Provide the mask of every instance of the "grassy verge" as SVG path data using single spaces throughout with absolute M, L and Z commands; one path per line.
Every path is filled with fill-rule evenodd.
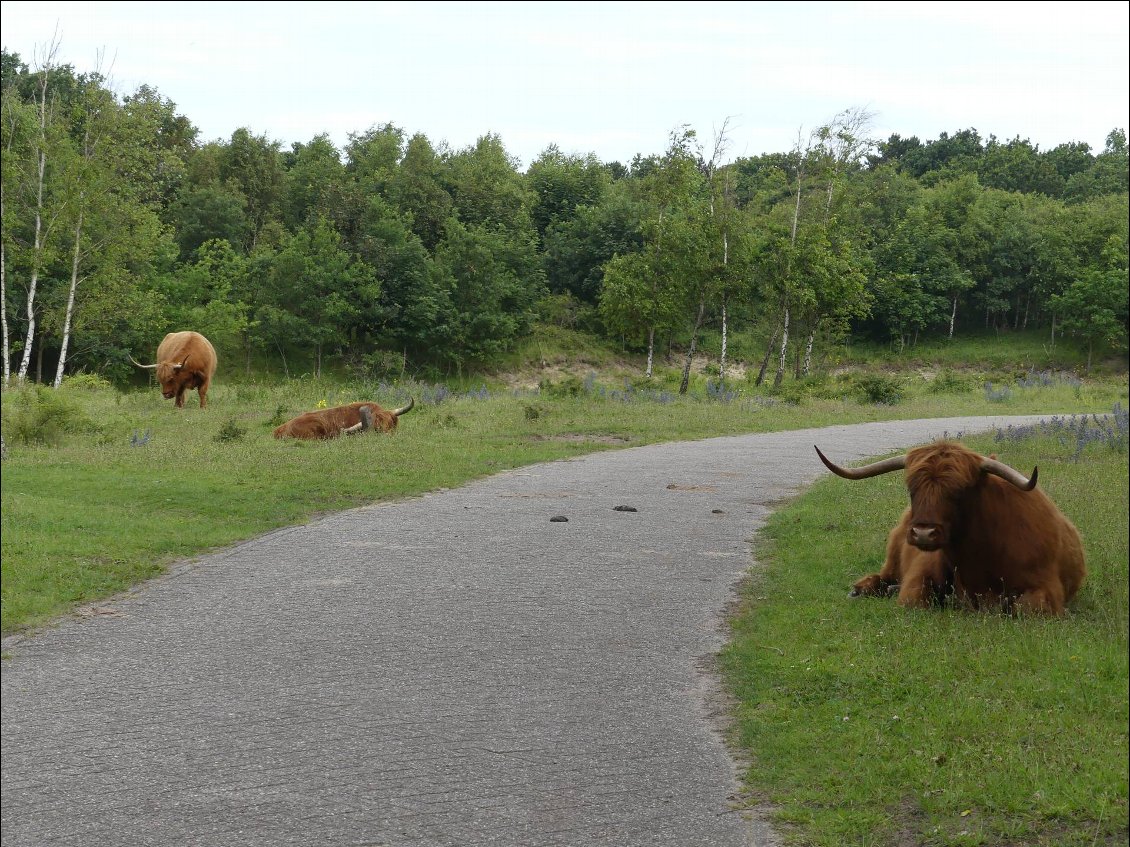
M 754 797 L 771 804 L 788 843 L 807 845 L 992 845 L 1062 847 L 1127 843 L 1127 633 L 1128 467 L 1126 454 L 1096 441 L 1078 451 L 1075 438 L 1042 437 L 1009 439 L 973 438 L 965 442 L 1025 470 L 1039 464 L 1041 484 L 1082 531 L 1090 574 L 1066 620 L 1019 619 L 949 610 L 910 611 L 884 600 L 847 600 L 850 584 L 881 566 L 886 534 L 906 503 L 901 473 L 855 483 L 829 477 L 772 517 L 762 537 L 758 572 L 750 581 L 723 660 L 727 682 L 739 702 L 735 735 L 752 759 L 746 780 Z

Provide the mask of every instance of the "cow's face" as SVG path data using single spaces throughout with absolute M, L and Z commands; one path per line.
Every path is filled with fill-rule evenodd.
M 958 518 L 958 510 L 954 498 L 939 490 L 937 486 L 923 486 L 911 493 L 911 518 L 907 530 L 907 543 L 924 551 L 935 551 L 947 545 L 952 537 Z
M 156 377 L 161 386 L 162 394 L 165 399 L 172 399 L 182 392 L 187 383 L 192 379 L 192 375 L 184 369 L 184 362 L 176 363 L 161 362 L 156 369 Z
M 948 545 L 958 530 L 961 510 L 960 505 L 965 493 L 981 481 L 980 457 L 964 448 L 946 446 L 938 448 L 922 448 L 908 453 L 906 467 L 906 481 L 911 503 L 911 517 L 907 530 L 907 543 L 924 551 L 934 551 Z

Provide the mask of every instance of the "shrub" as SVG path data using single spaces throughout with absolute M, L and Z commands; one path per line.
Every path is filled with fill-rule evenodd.
M 539 384 L 539 390 L 548 396 L 560 398 L 565 397 L 576 397 L 582 394 L 584 387 L 580 378 L 575 376 L 570 376 L 557 383 L 554 383 L 547 379 L 543 379 Z
M 973 381 L 950 370 L 943 370 L 931 383 L 928 390 L 933 394 L 952 394 L 965 393 L 971 391 L 973 387 Z
M 856 379 L 855 386 L 864 402 L 873 404 L 896 405 L 901 401 L 903 394 L 903 386 L 897 378 L 885 375 L 879 374 L 861 376 Z
M 31 389 L 10 392 L 4 407 L 4 429 L 6 437 L 10 437 L 13 442 L 28 445 L 39 444 L 57 447 L 62 441 L 64 434 L 70 432 L 95 432 L 99 428 L 76 404 L 58 392 L 43 386 L 36 386 Z
M 70 376 L 64 377 L 60 387 L 67 389 L 74 389 L 91 391 L 102 390 L 111 390 L 113 386 L 108 380 L 99 374 L 83 372 L 79 372 Z
M 221 427 L 214 440 L 221 443 L 242 441 L 246 434 L 246 429 L 238 425 L 235 419 L 231 418 L 226 421 Z

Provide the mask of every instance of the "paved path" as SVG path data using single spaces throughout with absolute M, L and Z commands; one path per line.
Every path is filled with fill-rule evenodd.
M 811 445 L 844 462 L 932 439 L 1033 418 L 968 418 L 871 424 L 641 447 L 530 467 L 418 499 L 357 509 L 270 534 L 177 568 L 134 592 L 30 637 L 6 639 L 2 676 L 2 842 L 5 847 L 335 845 L 709 847 L 773 844 L 772 834 L 753 816 L 733 809 L 737 773 L 714 726 L 718 683 L 705 668 L 723 643 L 722 614 L 750 560 L 749 542 L 776 500 L 793 494 L 824 472 Z

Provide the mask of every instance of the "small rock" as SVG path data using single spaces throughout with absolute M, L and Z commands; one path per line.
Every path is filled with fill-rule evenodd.
M 725 514 L 724 510 L 718 509 L 717 508 L 712 510 L 712 514 Z
M 619 505 L 615 506 L 613 510 L 623 512 L 637 512 L 638 510 L 634 507 L 626 505 Z
M 562 516 L 558 515 L 560 516 L 555 516 L 550 518 L 550 522 L 568 522 L 568 518 L 566 516 Z

